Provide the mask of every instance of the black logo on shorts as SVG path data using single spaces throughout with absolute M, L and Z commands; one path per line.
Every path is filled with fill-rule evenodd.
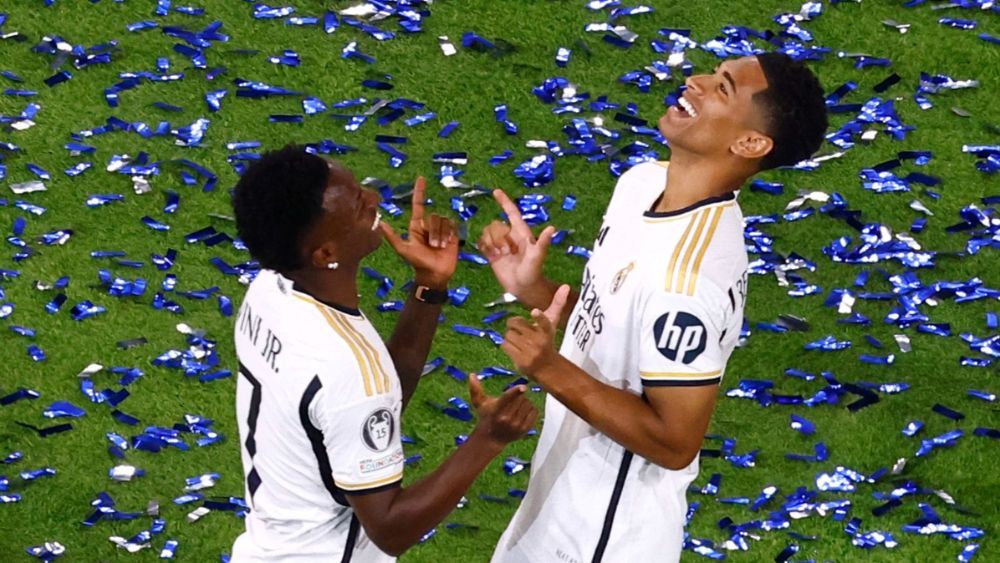
M 386 450 L 391 444 L 394 433 L 394 420 L 391 412 L 388 409 L 382 408 L 375 411 L 368 416 L 363 424 L 362 433 L 362 439 L 367 448 L 373 451 L 378 452 Z
M 697 317 L 688 313 L 672 311 L 664 314 L 655 321 L 654 328 L 655 345 L 662 355 L 672 361 L 680 361 L 684 364 L 690 364 L 704 352 L 707 338 L 705 326 Z

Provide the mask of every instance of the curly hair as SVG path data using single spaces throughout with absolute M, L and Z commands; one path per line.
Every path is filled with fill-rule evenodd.
M 236 185 L 232 199 L 238 234 L 248 248 L 251 254 L 263 267 L 281 272 L 296 270 L 304 266 L 299 250 L 305 232 L 321 216 L 323 196 L 328 180 L 329 170 L 327 162 L 319 156 L 305 152 L 304 147 L 290 144 L 279 150 L 267 152 L 247 169 Z
M 816 76 L 804 63 L 794 60 L 785 54 L 773 52 L 756 56 L 768 83 L 768 88 L 754 95 L 753 101 L 764 110 L 767 133 L 773 139 L 774 147 L 760 162 L 761 171 L 794 164 L 813 155 L 819 148 L 824 138 L 828 123 L 826 106 L 822 88 Z

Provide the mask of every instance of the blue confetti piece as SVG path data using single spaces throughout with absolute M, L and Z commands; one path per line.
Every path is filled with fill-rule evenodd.
M 438 134 L 438 137 L 443 138 L 447 138 L 457 129 L 460 124 L 458 121 L 451 121 L 441 128 Z
M 806 344 L 803 349 L 808 350 L 833 351 L 843 350 L 851 347 L 851 342 L 837 340 L 834 336 L 830 335 Z
M 964 434 L 963 430 L 956 429 L 934 437 L 927 439 L 921 441 L 921 446 L 915 454 L 918 458 L 928 455 L 933 450 L 937 448 L 954 446 L 957 442 Z
M 358 47 L 357 42 L 350 42 L 341 50 L 341 58 L 348 59 L 359 59 L 364 61 L 369 64 L 373 64 L 376 62 L 375 58 L 363 53 Z
M 811 435 L 816 432 L 815 425 L 810 421 L 800 416 L 791 413 L 790 418 L 790 427 L 804 435 Z
M 965 418 L 965 415 L 961 413 L 938 403 L 932 406 L 932 411 L 945 417 L 957 421 L 959 421 Z
M 514 456 L 507 456 L 503 463 L 503 471 L 509 476 L 514 475 L 530 467 L 531 463 L 529 461 L 518 458 Z
M 975 556 L 979 549 L 979 544 L 970 544 L 965 546 L 957 557 L 957 561 L 961 563 L 968 563 L 972 561 L 973 556 Z
M 106 309 L 102 306 L 94 304 L 88 300 L 83 300 L 72 308 L 71 311 L 72 316 L 75 321 L 80 321 L 106 312 Z
M 996 402 L 997 398 L 997 394 L 978 390 L 968 390 L 967 394 L 972 397 L 988 402 Z
M 868 354 L 860 354 L 858 359 L 862 362 L 871 364 L 882 365 L 892 365 L 896 357 L 892 354 L 883 357 L 881 356 L 876 356 Z
M 509 311 L 498 311 L 485 316 L 482 320 L 482 324 L 490 324 L 504 318 L 509 315 Z
M 903 428 L 902 432 L 903 436 L 912 437 L 919 433 L 923 428 L 925 424 L 921 421 L 917 420 L 912 420 Z
M 959 18 L 950 18 L 946 17 L 938 19 L 938 23 L 945 26 L 960 29 L 969 30 L 974 29 L 978 26 L 978 22 L 975 20 Z
M 44 410 L 42 414 L 47 418 L 54 418 L 67 417 L 78 418 L 83 416 L 87 413 L 83 409 L 65 401 L 56 401 Z
M 219 89 L 210 91 L 205 94 L 205 100 L 210 112 L 218 112 L 221 108 L 221 102 L 228 94 L 228 89 Z
M 451 417 L 461 421 L 467 422 L 472 420 L 473 416 L 468 404 L 461 397 L 452 397 L 448 399 L 449 407 L 442 408 L 443 413 Z
M 27 353 L 30 358 L 35 362 L 40 362 L 46 360 L 46 354 L 41 348 L 36 345 L 29 345 L 27 348 Z

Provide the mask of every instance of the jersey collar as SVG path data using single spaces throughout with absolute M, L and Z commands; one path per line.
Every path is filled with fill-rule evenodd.
M 292 284 L 292 289 L 295 291 L 305 295 L 314 300 L 326 306 L 334 309 L 343 313 L 359 317 L 363 315 L 359 309 L 348 307 L 320 299 L 308 293 L 298 284 L 293 281 Z
M 715 196 L 704 199 L 682 209 L 664 212 L 658 212 L 646 210 L 643 215 L 648 218 L 661 218 L 679 216 L 693 211 L 702 207 L 722 202 L 735 200 L 736 196 L 735 191 L 722 196 Z M 663 194 L 661 193 L 651 206 L 655 208 Z

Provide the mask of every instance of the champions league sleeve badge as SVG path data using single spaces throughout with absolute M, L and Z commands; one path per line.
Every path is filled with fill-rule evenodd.
M 381 452 L 386 450 L 392 442 L 394 434 L 394 421 L 392 413 L 387 408 L 380 408 L 367 416 L 362 428 L 362 439 L 366 447 L 375 452 Z

